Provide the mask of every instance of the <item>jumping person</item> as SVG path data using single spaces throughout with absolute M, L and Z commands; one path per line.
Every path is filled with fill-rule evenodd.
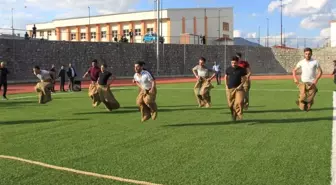
M 88 94 L 88 96 L 92 99 L 92 103 L 93 107 L 95 107 L 99 105 L 101 103 L 100 98 L 98 92 L 98 88 L 97 83 L 99 76 L 101 72 L 101 70 L 98 66 L 98 62 L 95 58 L 92 62 L 92 65 L 84 75 L 83 78 L 86 78 L 89 74 L 91 82 L 91 83 L 89 87 Z
M 230 67 L 226 69 L 225 79 L 226 85 L 226 93 L 228 105 L 229 109 L 230 107 L 231 114 L 233 121 L 240 120 L 242 120 L 243 116 L 243 114 L 244 96 L 245 92 L 243 87 L 247 79 L 247 73 L 246 69 L 239 66 L 238 63 L 239 59 L 237 56 L 233 56 L 235 57 L 232 57 L 231 65 Z
M 150 119 L 151 117 L 154 121 L 157 117 L 157 112 L 156 95 L 157 93 L 156 82 L 152 75 L 146 70 L 142 69 L 145 63 L 141 61 L 137 61 L 134 67 L 135 71 L 134 78 L 134 80 L 137 85 L 137 86 L 141 88 L 137 97 L 136 102 L 136 103 L 140 110 L 141 114 L 141 121 L 144 122 Z
M 221 68 L 219 64 L 216 63 L 218 62 L 214 62 L 213 70 L 216 74 L 216 77 L 217 85 L 220 85 L 221 83 Z
M 304 59 L 298 62 L 296 66 L 293 70 L 293 74 L 294 82 L 298 87 L 300 92 L 299 95 L 299 99 L 295 103 L 299 106 L 300 110 L 309 111 L 314 103 L 314 99 L 317 92 L 317 84 L 323 73 L 320 65 L 318 61 L 314 59 L 312 59 L 312 49 L 310 48 L 305 48 L 304 51 Z M 297 70 L 299 70 L 300 68 L 302 72 L 301 75 L 301 82 L 298 81 L 297 76 Z M 318 73 L 316 76 L 316 71 L 318 71 Z
M 151 71 L 146 68 L 145 67 L 145 62 L 141 61 L 138 62 L 142 65 L 143 65 L 143 68 L 142 69 L 148 72 L 149 72 L 153 79 L 154 81 L 155 79 L 155 78 L 153 74 L 152 75 Z M 134 77 L 132 81 L 133 83 L 137 83 L 136 82 L 134 79 Z M 138 87 L 140 93 L 141 89 L 139 86 L 139 89 Z
M 247 61 L 243 61 L 242 58 L 242 54 L 240 53 L 236 53 L 236 56 L 239 58 L 238 65 L 239 66 L 245 69 L 246 69 L 247 75 L 247 79 L 244 84 L 243 87 L 245 92 L 244 103 L 244 109 L 247 111 L 250 103 L 249 99 L 250 101 L 249 93 L 251 85 L 251 78 L 250 80 L 251 73 L 251 69 L 250 65 Z
M 211 101 L 210 90 L 215 87 L 211 84 L 211 81 L 216 75 L 214 72 L 211 77 L 209 73 L 213 71 L 205 66 L 206 59 L 203 57 L 202 56 L 199 60 L 199 64 L 195 66 L 192 70 L 193 73 L 197 80 L 197 81 L 194 87 L 194 93 L 196 97 L 199 107 L 204 107 L 204 106 L 208 108 L 211 106 Z
M 53 88 L 52 80 L 54 76 L 54 74 L 52 71 L 42 70 L 41 70 L 39 66 L 35 66 L 33 69 L 33 72 L 36 77 L 40 80 L 35 87 L 35 90 L 38 94 L 39 92 L 39 101 L 38 99 L 39 104 L 44 104 L 48 102 L 52 101 L 51 94 L 52 86 Z
M 7 77 L 9 73 L 8 69 L 5 67 L 5 63 L 3 62 L 1 62 L 0 65 L 0 90 L 3 86 L 3 100 L 8 100 L 6 95 L 7 93 Z
M 114 109 L 116 109 L 120 108 L 120 104 L 119 103 L 115 98 L 113 94 L 110 89 L 110 86 L 112 82 L 116 79 L 114 75 L 113 77 L 112 74 L 112 73 L 106 70 L 107 67 L 104 63 L 101 67 L 101 73 L 99 73 L 98 83 L 98 87 L 97 89 L 101 103 L 102 101 L 103 103 L 108 110 L 111 111 Z M 112 79 L 110 83 L 108 85 L 108 79 L 112 76 Z

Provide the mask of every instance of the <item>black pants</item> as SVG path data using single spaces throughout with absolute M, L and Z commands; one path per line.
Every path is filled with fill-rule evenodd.
M 74 77 L 70 77 L 69 80 L 69 87 L 68 87 L 70 91 L 73 91 L 74 79 Z
M 0 88 L 1 90 L 3 86 L 3 97 L 6 98 L 7 88 L 7 82 L 1 82 L 0 84 Z
M 221 83 L 221 72 L 216 72 L 216 80 L 218 85 L 222 84 Z
M 52 82 L 52 84 L 51 91 L 54 92 L 55 92 L 55 82 Z
M 65 79 L 61 79 L 60 82 L 60 91 L 65 91 L 64 87 L 65 83 Z

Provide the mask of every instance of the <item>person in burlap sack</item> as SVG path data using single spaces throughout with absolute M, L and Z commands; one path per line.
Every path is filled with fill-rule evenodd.
M 247 79 L 247 71 L 246 69 L 239 66 L 238 65 L 239 58 L 237 56 L 233 56 L 231 61 L 231 65 L 230 67 L 226 69 L 225 79 L 226 85 L 226 94 L 227 98 L 228 106 L 231 112 L 231 114 L 233 121 L 240 120 L 244 119 L 243 118 L 243 112 L 244 102 L 245 92 L 244 87 L 243 87 Z
M 38 103 L 41 104 L 45 104 L 51 101 L 52 101 L 51 93 L 53 86 L 53 79 L 55 79 L 55 75 L 52 71 L 42 70 L 41 70 L 39 66 L 35 66 L 33 69 L 33 72 L 36 77 L 41 81 L 37 83 L 34 89 L 38 94 Z
M 299 89 L 299 97 L 296 103 L 300 110 L 306 111 L 308 112 L 311 108 L 314 103 L 314 99 L 316 94 L 318 90 L 317 88 L 317 84 L 323 73 L 320 65 L 318 61 L 312 58 L 312 49 L 310 48 L 305 48 L 304 51 L 304 59 L 298 62 L 296 66 L 293 70 L 293 74 L 294 82 L 297 86 Z M 297 78 L 297 72 L 300 68 L 301 70 L 301 83 Z M 316 75 L 316 71 L 318 72 Z
M 118 109 L 120 108 L 120 104 L 119 103 L 115 98 L 113 94 L 110 89 L 110 86 L 112 82 L 116 79 L 116 77 L 111 75 L 113 74 L 105 69 L 108 67 L 104 64 L 102 65 L 101 66 L 101 72 L 99 75 L 99 77 L 97 83 L 98 84 L 97 89 L 100 100 L 105 106 L 108 111 L 112 111 L 114 109 Z M 108 84 L 108 79 L 112 76 L 112 80 Z
M 92 106 L 95 107 L 96 107 L 101 103 L 100 98 L 98 92 L 98 86 L 97 81 L 99 77 L 100 72 L 101 74 L 101 69 L 99 68 L 97 63 L 98 63 L 96 59 L 95 58 L 92 62 L 92 65 L 84 75 L 83 78 L 86 78 L 89 74 L 91 82 L 89 86 L 88 93 L 88 95 L 92 101 Z
M 213 70 L 208 68 L 205 66 L 206 60 L 204 57 L 200 57 L 199 62 L 199 64 L 195 66 L 192 70 L 193 73 L 197 80 L 197 81 L 194 87 L 194 93 L 196 97 L 199 107 L 204 107 L 204 106 L 208 108 L 211 107 L 211 101 L 210 90 L 215 87 L 211 84 L 211 80 L 216 76 L 216 74 Z M 213 74 L 210 76 L 211 71 Z
M 139 61 L 135 63 L 135 69 L 134 80 L 137 86 L 141 89 L 136 99 L 136 103 L 141 113 L 141 122 L 144 122 L 152 118 L 152 120 L 156 120 L 157 116 L 157 112 L 158 110 L 156 102 L 156 97 L 157 93 L 156 82 L 151 73 L 146 70 L 142 69 L 145 63 L 141 61 Z
M 246 61 L 242 60 L 242 54 L 238 52 L 237 54 L 236 52 L 236 56 L 239 58 L 238 65 L 239 66 L 246 69 L 247 73 L 247 79 L 244 84 L 243 87 L 245 92 L 244 99 L 244 110 L 247 111 L 249 107 L 250 103 L 250 97 L 251 79 L 251 67 L 248 61 Z

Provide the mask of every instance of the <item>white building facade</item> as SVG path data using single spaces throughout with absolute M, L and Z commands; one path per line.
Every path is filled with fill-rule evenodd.
M 336 47 L 336 20 L 332 21 L 331 22 L 330 35 L 331 43 L 331 47 Z
M 139 43 L 143 43 L 144 36 L 148 33 L 157 33 L 157 11 L 145 11 L 141 12 L 135 12 L 87 17 L 83 17 L 64 19 L 59 19 L 46 23 L 35 23 L 37 29 L 36 38 L 40 38 L 59 41 L 76 41 L 105 42 L 115 42 L 115 39 L 120 40 L 122 36 L 126 36 L 130 42 Z M 229 44 L 233 39 L 233 7 L 225 7 L 223 8 L 202 8 L 180 9 L 165 9 L 160 12 L 162 20 L 160 24 L 160 35 L 164 38 L 165 43 L 186 44 L 201 44 L 200 36 L 205 36 L 206 44 L 215 44 L 227 40 Z M 29 24 L 25 26 L 31 37 L 34 24 Z M 133 34 L 132 42 L 129 36 L 130 30 Z

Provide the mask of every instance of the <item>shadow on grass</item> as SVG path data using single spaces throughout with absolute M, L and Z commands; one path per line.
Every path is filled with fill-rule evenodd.
M 120 109 L 114 110 L 110 112 L 103 109 L 102 108 L 100 112 L 81 112 L 73 113 L 73 115 L 87 115 L 112 114 L 121 114 L 136 113 L 140 113 L 138 107 L 127 107 L 126 110 L 124 106 Z M 221 107 L 205 108 L 199 108 L 194 106 L 194 108 L 184 108 L 178 107 L 169 109 L 161 108 L 159 106 L 158 110 L 159 114 L 161 112 L 168 112 L 185 111 L 195 110 L 210 111 L 217 110 L 221 110 L 225 109 Z
M 158 105 L 159 110 L 163 110 L 160 108 L 174 108 L 178 110 L 184 109 L 187 110 L 198 110 L 202 108 L 200 108 L 196 105 L 195 104 L 193 105 L 165 105 L 167 106 L 163 105 L 163 106 Z M 229 108 L 225 105 L 217 105 L 212 107 L 207 109 L 207 110 L 216 109 L 227 109 Z M 127 106 L 123 107 L 120 108 L 124 109 L 138 109 L 138 107 L 136 106 Z M 250 108 L 259 107 L 266 107 L 264 106 L 250 106 Z M 189 107 L 189 109 L 185 108 L 183 107 Z M 206 109 L 205 107 L 204 109 Z
M 332 121 L 332 117 L 321 117 L 319 118 L 300 118 L 280 119 L 263 119 L 249 120 L 235 121 L 237 122 L 231 121 L 216 122 L 198 123 L 185 123 L 175 124 L 165 125 L 162 127 L 184 127 L 203 126 L 220 126 L 231 125 L 248 123 L 249 125 L 262 124 L 279 124 L 298 123 L 305 123 L 309 124 L 309 122 L 326 121 Z
M 109 111 L 102 109 L 101 108 L 100 112 L 81 112 L 73 113 L 73 115 L 97 115 L 102 114 L 100 115 L 109 114 L 123 114 L 132 113 L 139 112 L 138 109 L 132 110 L 120 110 L 120 109 Z
M 294 112 L 301 112 L 303 111 L 298 108 L 294 108 L 290 109 L 285 109 L 269 110 L 250 110 L 244 112 L 248 113 L 277 113 Z M 312 107 L 313 108 L 309 111 L 311 112 L 322 111 L 329 110 L 333 110 L 333 108 L 331 107 L 320 108 L 316 108 Z
M 76 119 L 40 119 L 36 120 L 32 119 L 28 120 L 22 120 L 6 121 L 0 121 L 0 125 L 6 125 L 23 124 L 29 124 L 42 123 L 46 123 L 60 121 L 86 121 L 89 119 L 83 119 L 80 118 Z
M 38 105 L 38 101 L 36 99 L 35 101 L 31 100 L 24 100 L 26 101 L 20 100 L 5 100 L 1 102 L 0 103 L 0 107 L 3 108 L 11 107 L 22 106 L 20 107 L 25 106 L 29 106 Z

